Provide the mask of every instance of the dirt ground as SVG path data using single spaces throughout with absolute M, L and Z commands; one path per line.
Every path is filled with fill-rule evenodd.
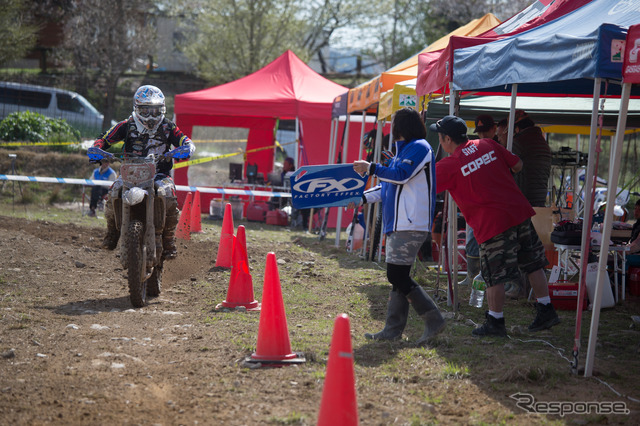
M 125 274 L 115 254 L 99 248 L 104 229 L 103 221 L 92 226 L 0 216 L 0 423 L 5 425 L 76 424 L 248 425 L 257 424 L 315 424 L 322 393 L 332 318 L 345 307 L 353 318 L 370 318 L 368 301 L 362 302 L 366 309 L 330 301 L 340 283 L 340 270 L 334 266 L 335 254 L 316 255 L 314 247 L 300 247 L 294 234 L 282 241 L 250 239 L 250 264 L 257 265 L 268 251 L 276 251 L 295 284 L 318 283 L 332 289 L 307 306 L 287 306 L 290 333 L 298 345 L 310 340 L 306 364 L 282 368 L 248 369 L 241 361 L 254 350 L 259 313 L 214 313 L 214 306 L 225 296 L 230 274 L 212 270 L 219 237 L 214 230 L 179 243 L 180 256 L 166 264 L 161 295 L 144 308 L 132 309 L 128 296 Z M 412 348 L 409 343 L 369 344 L 362 337 L 364 326 L 352 320 L 360 423 L 368 425 L 407 424 L 572 424 L 599 423 L 638 424 L 638 404 L 616 396 L 598 382 L 569 378 L 537 364 L 526 372 L 482 359 L 470 360 L 471 371 L 451 371 L 461 379 L 444 379 L 439 370 L 444 362 L 432 350 Z M 625 416 L 568 417 L 531 415 L 516 407 L 502 388 L 491 392 L 506 382 L 537 391 L 538 396 L 559 400 L 624 400 L 632 412 Z M 462 321 L 448 330 L 439 349 L 445 353 L 461 348 L 494 347 L 499 343 L 470 338 L 470 326 Z M 531 352 L 534 356 L 557 363 L 556 351 L 537 344 Z M 630 348 L 636 359 L 627 366 L 619 366 L 612 377 L 620 379 L 627 367 L 637 382 L 637 347 Z M 383 270 L 365 270 L 360 287 L 374 278 L 381 283 L 381 292 L 385 292 Z M 376 305 L 376 327 L 383 321 L 384 302 Z M 499 353 L 515 351 L 516 343 L 506 343 Z M 323 332 L 316 332 L 311 323 L 325 324 Z M 537 380 L 531 371 L 540 371 L 546 378 Z M 638 389 L 638 385 L 629 383 L 626 394 Z M 609 364 L 599 364 L 609 375 Z M 573 321 L 570 313 L 562 321 Z M 412 334 L 420 333 L 414 323 Z

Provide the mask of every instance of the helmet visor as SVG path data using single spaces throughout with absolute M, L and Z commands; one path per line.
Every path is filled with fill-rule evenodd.
M 159 117 L 161 115 L 165 113 L 166 109 L 164 106 L 153 106 L 141 105 L 136 107 L 136 111 L 139 116 L 143 118 L 155 117 Z

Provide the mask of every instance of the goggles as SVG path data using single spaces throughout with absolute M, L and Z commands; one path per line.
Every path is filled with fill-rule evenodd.
M 154 117 L 158 117 L 166 112 L 166 108 L 163 106 L 147 106 L 143 105 L 141 106 L 136 106 L 136 111 L 139 116 L 143 118 Z

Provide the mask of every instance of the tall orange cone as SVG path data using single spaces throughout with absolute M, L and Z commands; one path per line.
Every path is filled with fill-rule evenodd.
M 252 277 L 249 271 L 246 244 L 245 227 L 241 224 L 238 228 L 232 255 L 232 261 L 233 265 L 226 299 L 222 303 L 217 305 L 215 309 L 226 308 L 235 308 L 239 306 L 243 306 L 249 311 L 260 311 L 260 305 L 258 301 L 254 299 Z
M 197 189 L 193 197 L 193 201 L 191 209 L 190 222 L 190 233 L 202 233 L 201 220 L 201 211 L 200 194 Z
M 186 240 L 190 240 L 190 217 L 191 213 L 192 193 L 188 192 L 183 206 L 175 236 L 180 239 Z
M 339 314 L 335 320 L 323 390 L 318 421 L 319 426 L 348 425 L 358 425 L 358 418 L 352 346 L 351 342 L 349 317 L 345 314 Z
M 227 203 L 225 207 L 225 210 L 223 218 L 221 234 L 216 260 L 215 267 L 228 268 L 232 268 L 232 257 L 234 228 L 231 204 Z
M 262 306 L 260 317 L 256 350 L 250 357 L 246 358 L 244 362 L 257 363 L 269 365 L 281 365 L 306 362 L 303 355 L 291 352 L 288 330 L 275 254 L 271 252 L 267 256 L 263 289 Z

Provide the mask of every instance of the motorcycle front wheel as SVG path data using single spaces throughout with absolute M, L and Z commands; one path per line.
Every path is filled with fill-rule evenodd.
M 147 284 L 144 278 L 146 274 L 146 260 L 143 256 L 144 226 L 140 220 L 134 220 L 130 222 L 127 234 L 127 244 L 128 280 L 131 304 L 137 308 L 143 307 L 146 303 L 147 291 Z

